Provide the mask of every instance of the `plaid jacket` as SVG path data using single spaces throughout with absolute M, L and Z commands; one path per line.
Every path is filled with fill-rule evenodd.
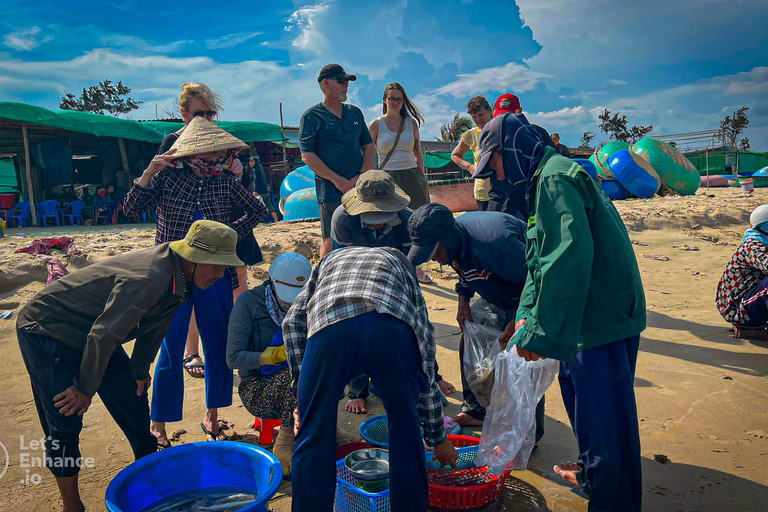
M 736 251 L 732 258 L 726 266 L 724 273 L 718 284 L 716 298 L 716 306 L 725 320 L 734 323 L 739 323 L 750 320 L 742 301 L 750 290 L 768 275 L 768 251 L 765 245 L 754 238 L 749 238 Z
M 137 179 L 125 198 L 123 207 L 125 215 L 132 216 L 139 215 L 153 207 L 157 207 L 157 221 L 156 244 L 184 239 L 196 213 L 199 209 L 202 218 L 223 223 L 233 228 L 241 239 L 266 217 L 268 212 L 264 205 L 234 179 L 225 175 L 203 179 L 196 176 L 187 168 L 176 169 L 168 167 L 151 178 L 149 186 L 141 186 Z M 233 207 L 241 208 L 246 214 L 233 222 L 229 221 Z M 234 287 L 237 287 L 237 277 L 234 269 L 230 269 Z
M 373 311 L 393 316 L 410 325 L 416 336 L 422 361 L 422 368 L 428 379 L 428 386 L 419 396 L 418 408 L 425 432 L 425 439 L 430 446 L 435 446 L 445 440 L 441 395 L 435 379 L 435 365 L 436 347 L 433 327 L 429 320 L 425 302 L 415 277 L 388 251 L 377 248 L 349 247 L 329 253 L 314 269 L 308 281 L 287 314 L 282 325 L 284 338 L 294 379 L 297 382 L 308 338 L 329 325 Z

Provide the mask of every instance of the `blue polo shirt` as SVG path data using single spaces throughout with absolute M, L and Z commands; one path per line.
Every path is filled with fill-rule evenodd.
M 363 163 L 362 147 L 372 143 L 372 139 L 366 124 L 362 111 L 354 105 L 342 104 L 342 114 L 341 119 L 329 111 L 321 102 L 306 111 L 302 116 L 300 126 L 300 151 L 314 153 L 335 173 L 347 179 L 351 179 L 358 174 Z M 340 202 L 342 194 L 331 182 L 322 178 L 315 173 L 317 199 L 318 203 Z

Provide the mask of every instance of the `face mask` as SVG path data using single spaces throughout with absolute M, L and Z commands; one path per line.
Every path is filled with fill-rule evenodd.
M 192 158 L 186 159 L 186 163 L 201 176 L 206 178 L 220 176 L 223 171 L 224 166 L 230 155 L 226 155 L 214 158 L 210 158 L 200 155 L 197 156 Z

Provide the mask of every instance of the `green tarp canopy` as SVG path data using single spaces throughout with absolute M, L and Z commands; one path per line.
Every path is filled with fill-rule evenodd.
M 104 115 L 68 110 L 51 111 L 41 107 L 22 103 L 0 101 L 0 122 L 4 120 L 30 124 L 104 137 L 114 137 L 153 143 L 160 143 L 166 134 L 179 130 L 184 124 L 155 121 L 141 122 Z M 243 121 L 223 121 L 216 123 L 222 128 L 245 142 L 278 141 L 283 140 L 279 125 L 267 123 Z
M 245 142 L 278 141 L 284 140 L 283 139 L 279 125 L 268 123 L 244 121 L 219 121 L 216 124 L 234 136 Z M 183 127 L 183 123 L 179 123 L 159 121 L 145 121 L 140 124 L 149 126 L 164 137 L 168 134 L 177 131 Z
M 438 169 L 450 165 L 454 165 L 451 159 L 451 152 L 426 152 L 424 155 L 424 163 L 426 168 L 433 169 Z M 466 152 L 463 158 L 470 163 L 474 163 L 474 160 L 472 150 Z

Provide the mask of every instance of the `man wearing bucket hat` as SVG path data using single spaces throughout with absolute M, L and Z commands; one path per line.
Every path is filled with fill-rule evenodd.
M 390 503 L 392 511 L 422 511 L 427 509 L 427 478 L 424 460 L 424 442 L 433 447 L 435 455 L 442 465 L 455 463 L 459 457 L 450 441 L 446 439 L 440 393 L 434 378 L 435 352 L 434 328 L 429 321 L 425 302 L 406 256 L 399 249 L 352 247 L 331 252 L 320 261 L 283 321 L 283 332 L 294 382 L 297 386 L 299 424 L 293 457 L 292 478 L 294 512 L 332 512 L 336 485 L 335 434 L 339 396 L 348 380 L 362 373 L 369 373 L 384 404 L 389 424 L 390 476 Z M 423 441 L 419 432 L 420 422 L 424 427 Z
M 83 426 L 83 416 L 89 408 L 93 395 L 97 393 L 129 442 L 137 459 L 156 450 L 157 443 L 149 428 L 149 410 L 147 390 L 151 381 L 149 370 L 178 307 L 184 301 L 193 285 L 199 288 L 209 288 L 225 271 L 226 267 L 243 265 L 235 253 L 237 234 L 230 228 L 214 221 L 198 221 L 192 225 L 185 239 L 109 258 L 72 273 L 52 283 L 30 300 L 20 312 L 17 321 L 17 335 L 22 356 L 29 375 L 40 421 L 46 436 L 46 464 L 55 476 L 66 511 L 84 511 L 78 488 L 78 472 L 88 459 L 80 459 L 79 436 Z M 120 345 L 136 339 L 130 358 Z
M 420 264 L 431 259 L 443 265 L 450 265 L 459 276 L 459 281 L 455 288 L 458 295 L 457 321 L 463 332 L 465 321 L 474 321 L 470 311 L 470 300 L 476 293 L 503 312 L 508 329 L 514 329 L 515 317 L 526 274 L 525 267 L 525 224 L 513 216 L 499 212 L 470 212 L 455 218 L 450 210 L 441 204 L 431 203 L 420 208 L 411 216 L 408 226 L 412 243 L 408 256 L 413 264 Z M 460 367 L 464 401 L 459 415 L 454 418 L 460 425 L 482 425 L 485 418 L 485 411 L 471 390 L 465 376 L 463 360 L 465 339 L 462 332 L 459 349 Z M 536 412 L 537 423 L 536 442 L 540 440 L 544 432 L 544 399 L 541 400 Z
M 267 208 L 235 179 L 224 174 L 226 164 L 248 145 L 202 117 L 195 117 L 186 127 L 168 152 L 155 157 L 125 198 L 125 215 L 135 215 L 152 208 L 157 208 L 156 244 L 182 239 L 190 225 L 197 219 L 207 219 L 227 224 L 235 230 L 239 240 L 245 239 L 255 226 L 267 216 Z M 205 351 L 206 412 L 200 427 L 211 440 L 221 440 L 225 437 L 218 424 L 218 409 L 232 404 L 233 373 L 226 363 L 227 324 L 233 304 L 233 291 L 239 284 L 236 270 L 230 267 L 228 274 L 207 289 L 194 289 L 191 300 L 180 307 L 163 343 L 155 370 L 151 409 L 152 429 L 162 447 L 170 446 L 165 427 L 166 422 L 181 421 L 183 417 L 184 389 L 184 350 L 192 312 L 196 309 L 196 321 Z M 245 213 L 233 221 L 232 212 L 237 207 Z
M 763 204 L 754 209 L 750 216 L 751 228 L 746 230 L 742 243 L 726 266 L 717 288 L 716 305 L 724 319 L 738 327 L 762 327 L 768 325 L 768 204 Z
M 331 236 L 334 244 L 340 247 L 389 247 L 400 250 L 405 255 L 410 249 L 411 241 L 407 226 L 412 213 L 408 206 L 410 198 L 395 182 L 390 173 L 380 170 L 369 170 L 361 175 L 354 188 L 342 195 L 342 203 L 333 214 L 331 229 Z M 365 401 L 369 395 L 368 375 L 354 378 L 349 384 L 349 400 L 346 406 L 347 410 L 354 413 L 366 413 Z M 442 393 L 452 393 L 456 388 L 437 373 L 436 378 Z
M 516 317 L 515 332 L 504 331 L 502 342 L 511 339 L 519 354 L 529 361 L 547 357 L 560 360 L 559 379 L 562 397 L 578 442 L 580 463 L 555 465 L 555 472 L 590 496 L 589 511 L 640 512 L 642 488 L 639 428 L 633 384 L 640 334 L 646 327 L 645 298 L 636 257 L 621 217 L 595 180 L 576 163 L 558 154 L 522 114 L 507 114 L 496 118 L 486 125 L 480 137 L 481 157 L 474 176 L 499 174 L 513 184 L 515 209 L 526 219 L 527 276 Z
M 328 64 L 322 68 L 317 78 L 318 83 L 324 95 L 323 101 L 307 110 L 302 116 L 300 124 L 300 145 L 303 162 L 310 167 L 315 174 L 316 188 L 316 195 L 320 210 L 322 242 L 320 252 L 321 257 L 333 250 L 331 235 L 331 223 L 333 214 L 340 203 L 342 195 L 353 188 L 359 175 L 365 171 L 374 168 L 373 162 L 375 151 L 370 133 L 361 110 L 357 106 L 345 104 L 349 82 L 357 79 L 356 75 L 348 74 L 340 64 Z

